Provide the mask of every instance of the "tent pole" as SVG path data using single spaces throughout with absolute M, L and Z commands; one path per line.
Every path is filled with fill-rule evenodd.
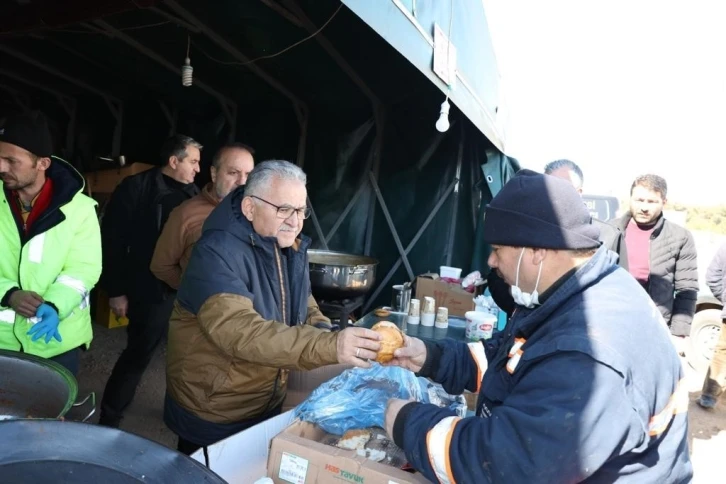
M 451 266 L 452 262 L 454 242 L 456 230 L 458 213 L 458 208 L 461 184 L 461 174 L 463 158 L 464 140 L 465 140 L 464 136 L 463 122 L 460 126 L 460 137 L 457 158 L 457 162 L 455 178 L 455 185 L 453 195 L 453 203 L 451 219 L 451 224 L 449 230 L 449 236 L 445 254 L 446 252 L 446 265 Z
M 77 115 L 77 104 L 75 99 L 58 96 L 58 101 L 64 108 L 69 118 L 68 124 L 66 128 L 66 148 L 69 161 L 74 153 L 75 143 L 75 134 Z
M 413 280 L 415 276 L 404 249 L 392 219 L 373 172 L 369 172 L 369 177 L 377 199 L 380 205 L 400 255 L 408 273 L 410 280 Z
M 300 20 L 293 14 L 285 8 L 277 3 L 276 4 L 276 0 L 259 0 L 264 4 L 292 23 L 294 25 L 300 28 L 304 27 L 303 26 Z
M 374 115 L 376 119 L 377 135 L 375 143 L 373 169 L 374 181 L 378 178 L 383 139 L 383 131 L 385 118 L 381 101 L 356 72 L 353 68 L 322 33 L 318 33 L 314 38 L 331 57 L 361 90 L 371 102 Z M 285 0 L 281 2 L 287 7 L 287 11 L 310 33 L 318 32 L 319 27 L 312 22 L 295 0 Z M 371 199 L 369 209 L 364 253 L 369 256 L 371 251 L 375 211 L 375 199 Z M 294 24 L 294 20 L 276 8 L 277 13 L 285 17 Z
M 116 121 L 111 149 L 113 156 L 117 156 L 120 151 L 121 133 L 123 121 L 123 106 L 121 100 L 112 95 L 81 80 L 68 75 L 31 57 L 9 47 L 0 44 L 0 51 L 4 52 L 12 56 L 49 73 L 56 77 L 61 78 L 72 84 L 82 88 L 103 98 Z M 49 88 L 43 87 L 37 83 L 33 83 L 36 87 L 53 93 L 58 96 L 69 97 Z M 7 75 L 7 71 L 2 72 Z
M 160 108 L 166 119 L 169 124 L 169 137 L 176 133 L 177 123 L 177 114 L 176 108 L 172 114 L 172 112 L 163 100 L 158 100 Z
M 13 97 L 13 100 L 21 109 L 26 110 L 30 109 L 29 101 L 27 95 L 16 89 L 8 85 L 0 84 L 0 89 L 4 90 Z
M 300 126 L 300 132 L 296 163 L 301 169 L 304 166 L 306 151 L 309 118 L 307 109 L 305 105 L 293 104 Z M 311 219 L 317 236 L 325 251 L 328 250 L 327 242 L 322 230 L 310 197 L 308 196 L 306 202 L 311 211 Z
M 322 33 L 318 33 L 314 38 L 342 69 L 370 100 L 374 107 L 379 106 L 382 104 L 376 95 L 366 84 L 333 45 Z M 318 31 L 319 27 L 312 22 L 295 0 L 283 0 L 284 4 L 293 15 L 301 22 L 302 26 L 312 34 Z
M 325 238 L 326 243 L 329 243 L 332 238 L 338 230 L 340 226 L 359 199 L 363 192 L 366 185 L 364 181 L 359 187 L 352 199 L 351 199 L 330 230 Z
M 376 128 L 377 134 L 374 141 L 373 152 L 372 180 L 377 183 L 379 175 L 385 123 L 385 113 L 382 108 L 375 109 Z M 376 199 L 371 197 L 368 214 L 364 254 L 368 256 L 371 254 L 373 232 L 374 228 L 375 217 Z
M 406 248 L 404 252 L 407 254 L 411 251 L 446 201 L 456 185 L 456 181 L 454 179 L 442 196 L 438 201 L 416 234 Z M 399 257 L 372 295 L 368 299 L 364 307 L 363 312 L 367 311 L 372 303 L 386 286 L 388 282 L 398 269 L 402 263 L 402 259 Z

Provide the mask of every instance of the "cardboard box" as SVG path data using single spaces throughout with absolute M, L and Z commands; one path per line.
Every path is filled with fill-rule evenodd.
M 267 476 L 267 464 L 271 440 L 278 434 L 290 425 L 293 419 L 292 412 L 286 412 L 232 436 L 208 447 L 209 465 L 210 469 L 230 484 L 250 484 L 263 477 Z M 190 457 L 205 466 L 205 457 L 202 449 L 193 453 Z
M 138 162 L 119 168 L 115 168 L 83 173 L 90 193 L 93 195 L 100 194 L 109 194 L 113 192 L 118 184 L 126 177 L 145 171 L 154 167 L 154 165 Z
M 367 484 L 404 484 L 429 483 L 421 474 L 407 472 L 392 466 L 376 462 L 357 455 L 355 451 L 341 449 L 321 442 L 329 435 L 323 430 L 307 422 L 295 421 L 282 432 L 272 439 L 268 460 L 268 475 L 277 484 L 339 484 L 343 482 Z
M 282 411 L 285 412 L 295 407 L 304 401 L 310 394 L 314 390 L 322 384 L 339 375 L 344 371 L 353 367 L 350 365 L 343 365 L 339 364 L 321 367 L 317 369 L 308 371 L 302 371 L 292 370 L 288 376 L 287 387 L 287 395 L 283 405 Z
M 476 308 L 473 301 L 474 295 L 466 291 L 457 284 L 452 284 L 439 280 L 434 280 L 419 276 L 416 280 L 416 298 L 422 301 L 423 308 L 423 297 L 433 297 L 436 301 L 436 307 L 447 307 L 449 315 L 464 317 L 467 311 L 472 311 Z

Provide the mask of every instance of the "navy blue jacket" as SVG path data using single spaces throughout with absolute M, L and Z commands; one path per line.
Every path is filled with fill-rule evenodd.
M 452 341 L 428 345 L 427 361 L 420 373 L 442 384 L 449 393 L 458 394 L 465 389 L 479 393 L 476 416 L 459 420 L 449 410 L 416 403 L 403 407 L 394 425 L 394 438 L 415 468 L 434 481 L 466 483 L 502 482 L 513 483 L 625 482 L 630 483 L 690 483 L 692 476 L 687 440 L 687 416 L 688 394 L 684 384 L 681 363 L 673 347 L 664 320 L 644 290 L 625 270 L 616 266 L 616 255 L 602 247 L 593 257 L 559 285 L 540 306 L 533 309 L 518 307 L 506 331 L 487 341 L 468 345 Z
M 171 401 L 165 420 L 172 430 L 192 442 L 205 445 L 238 429 L 240 424 L 257 421 L 280 407 L 285 397 L 289 369 L 306 370 L 337 362 L 337 334 L 320 330 L 331 326 L 311 295 L 307 250 L 310 240 L 302 236 L 293 247 L 280 248 L 275 237 L 261 237 L 241 212 L 242 188 L 238 188 L 220 202 L 205 221 L 202 237 L 195 245 L 188 265 L 183 275 L 170 321 L 167 351 L 167 392 Z M 179 407 L 195 418 L 185 418 Z
M 295 248 L 279 249 L 276 237 L 263 237 L 256 233 L 241 211 L 241 201 L 244 196 L 244 187 L 239 187 L 223 200 L 210 214 L 203 226 L 203 235 L 196 244 L 177 297 L 181 307 L 195 314 L 209 297 L 219 293 L 235 294 L 252 300 L 254 309 L 262 318 L 286 323 L 289 327 L 304 323 L 308 316 L 308 299 L 311 294 L 307 251 L 312 240 L 301 234 Z M 215 277 L 207 276 L 213 272 Z

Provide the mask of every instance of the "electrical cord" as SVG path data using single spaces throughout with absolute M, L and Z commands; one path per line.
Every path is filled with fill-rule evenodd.
M 224 65 L 245 66 L 261 60 L 268 59 L 276 57 L 313 38 L 326 28 L 337 15 L 344 4 L 341 3 L 332 15 L 318 30 L 306 37 L 279 51 L 273 54 L 260 56 L 245 62 L 227 61 L 220 60 L 210 55 L 206 52 L 195 42 L 191 42 L 201 53 L 214 62 Z

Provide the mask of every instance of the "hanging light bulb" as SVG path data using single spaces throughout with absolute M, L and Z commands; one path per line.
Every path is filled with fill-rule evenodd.
M 193 68 L 190 64 L 190 59 L 189 55 L 190 51 L 190 37 L 188 34 L 188 41 L 187 52 L 184 65 L 183 65 L 181 70 L 182 80 L 182 86 L 188 87 L 192 85 L 193 81 Z
M 190 64 L 190 58 L 186 56 L 184 65 L 182 67 L 182 86 L 188 87 L 192 85 L 193 81 L 193 68 Z
M 440 132 L 445 132 L 449 129 L 450 125 L 449 118 L 450 105 L 447 98 L 441 105 L 440 115 L 435 125 L 436 129 Z

